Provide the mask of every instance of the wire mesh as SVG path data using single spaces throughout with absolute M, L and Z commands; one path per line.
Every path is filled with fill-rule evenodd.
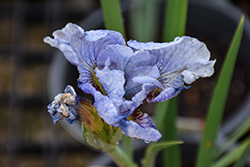
M 69 166 L 84 166 L 89 159 L 95 155 L 94 152 L 71 137 L 65 131 L 59 124 L 53 125 L 52 121 L 49 115 L 46 111 L 46 107 L 51 99 L 47 99 L 47 70 L 53 55 L 54 50 L 43 43 L 43 37 L 50 35 L 54 30 L 62 27 L 68 22 L 80 22 L 87 15 L 99 6 L 98 1 L 94 0 L 64 0 L 55 0 L 51 1 L 41 0 L 34 1 L 24 0 L 15 0 L 11 1 L 0 1 L 0 29 L 1 33 L 0 38 L 0 104 L 0 166 L 17 167 L 42 166 L 46 167 Z

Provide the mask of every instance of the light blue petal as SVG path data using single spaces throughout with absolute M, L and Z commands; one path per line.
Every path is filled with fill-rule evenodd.
M 152 66 L 156 65 L 157 61 L 157 57 L 149 52 L 149 51 L 144 50 L 140 50 L 135 52 L 133 57 L 130 58 L 127 64 L 126 69 L 125 68 L 126 73 L 129 73 L 129 71 L 134 69 L 135 68 L 143 66 Z
M 152 122 L 151 118 L 145 113 L 140 113 L 140 114 L 136 116 L 137 117 L 132 119 L 134 120 L 127 121 L 126 119 L 122 119 L 120 122 L 120 127 L 124 134 L 133 138 L 136 138 L 141 139 L 147 142 L 151 142 L 152 141 L 156 142 L 157 141 L 162 137 L 161 133 L 157 130 Z
M 117 44 L 121 45 L 125 45 L 125 42 L 121 34 L 118 32 L 106 30 L 96 30 L 94 31 L 90 31 L 85 33 L 85 40 L 84 42 L 85 44 L 82 50 L 82 53 L 79 58 L 82 62 L 78 65 L 78 69 L 80 74 L 78 81 L 80 84 L 92 83 L 93 85 L 93 80 L 94 70 L 97 66 L 97 62 L 96 61 L 100 54 L 100 52 L 104 50 L 107 46 Z
M 105 63 L 105 67 L 101 70 L 97 68 L 95 69 L 96 75 L 99 81 L 102 85 L 102 88 L 105 90 L 106 96 L 101 95 L 96 93 L 95 96 L 95 105 L 100 116 L 102 118 L 109 124 L 113 124 L 112 125 L 117 123 L 121 117 L 124 117 L 120 111 L 119 108 L 123 103 L 124 100 L 123 97 L 125 93 L 124 88 L 125 80 L 124 76 L 124 72 L 119 70 L 110 70 L 109 67 L 110 63 L 110 59 L 108 58 Z
M 93 80 L 94 70 L 97 66 L 96 59 L 101 51 L 105 49 L 109 45 L 126 45 L 125 41 L 120 33 L 115 31 L 105 30 L 95 30 L 83 32 L 85 31 L 80 27 L 75 24 L 69 23 L 62 29 L 58 30 L 53 33 L 54 39 L 48 37 L 44 38 L 44 41 L 52 46 L 60 49 L 63 53 L 66 59 L 72 64 L 77 66 L 80 74 L 79 80 L 79 85 L 86 84 L 90 83 L 93 84 Z M 87 89 L 87 87 L 84 88 Z
M 119 120 L 125 117 L 120 113 L 119 108 L 116 107 L 111 99 L 104 95 L 99 92 L 96 92 L 95 97 L 94 95 L 95 101 L 94 106 L 95 106 L 97 110 L 100 117 L 107 123 L 111 125 L 113 125 L 117 127 L 118 123 L 117 125 L 117 122 L 121 121 Z
M 139 77 L 142 81 L 143 77 L 148 80 L 149 78 L 156 81 L 157 83 L 156 79 L 160 76 L 158 68 L 156 66 L 157 61 L 157 57 L 149 53 L 151 52 L 147 51 L 137 51 L 134 56 L 130 58 L 127 64 L 125 72 L 126 83 L 125 87 L 126 95 L 125 93 L 125 98 L 129 99 L 130 98 L 140 91 L 141 91 L 143 82 L 138 82 L 139 80 L 138 78 L 136 82 L 134 82 L 134 78 Z
M 148 99 L 149 102 L 158 101 L 163 101 L 172 98 L 171 96 L 176 96 L 181 90 L 185 88 L 184 83 L 190 84 L 194 81 L 200 77 L 207 77 L 211 76 L 214 72 L 214 68 L 215 60 L 209 61 L 210 57 L 210 53 L 204 43 L 197 40 L 197 39 L 185 36 L 181 37 L 177 37 L 173 42 L 167 43 L 155 43 L 151 42 L 147 43 L 142 43 L 134 41 L 128 42 L 129 46 L 133 47 L 135 50 L 138 49 L 146 50 L 157 57 L 157 66 L 160 73 L 160 77 L 158 79 L 162 85 L 159 89 L 163 91 L 158 94 L 159 97 L 152 101 L 152 99 Z
M 151 100 L 149 97 L 147 100 L 147 102 L 151 103 L 152 102 L 160 102 L 171 99 L 172 98 L 178 95 L 182 90 L 187 89 L 190 87 L 188 86 L 182 86 L 177 88 L 169 87 L 165 88 L 160 94 Z
M 79 62 L 77 55 L 76 50 L 79 50 L 79 45 L 78 48 L 73 48 L 76 47 L 71 45 L 76 44 L 75 42 L 74 44 L 74 39 L 75 39 L 80 36 L 80 37 L 84 35 L 84 30 L 80 27 L 75 24 L 69 23 L 63 28 L 64 29 L 54 31 L 53 33 L 54 39 L 53 39 L 49 37 L 44 38 L 44 42 L 49 44 L 53 47 L 55 47 L 59 49 L 63 52 L 65 57 L 68 61 L 74 65 L 77 65 Z M 76 38 L 73 36 L 77 35 L 77 37 Z
M 155 87 L 160 86 L 161 86 L 161 84 L 157 79 L 160 75 L 157 66 L 142 66 L 140 67 L 134 68 L 131 70 L 129 70 L 129 73 L 126 73 L 126 81 L 127 83 L 125 87 L 126 94 L 125 95 L 126 98 L 130 98 L 142 90 L 142 85 L 145 84 L 152 84 L 152 89 L 148 90 L 147 92 L 148 92 L 152 91 Z M 143 98 L 142 100 L 144 100 Z
M 118 107 L 122 104 L 123 100 L 123 97 L 125 93 L 124 88 L 125 80 L 124 76 L 124 72 L 119 70 L 110 70 L 109 67 L 110 63 L 110 59 L 108 58 L 105 63 L 105 67 L 101 70 L 100 71 L 97 67 L 95 70 L 96 72 L 96 76 L 97 76 L 99 81 L 102 85 L 102 86 L 105 91 L 105 92 L 109 98 L 110 99 L 111 99 L 116 107 Z
M 133 53 L 132 49 L 126 46 L 120 45 L 108 45 L 105 50 L 101 51 L 97 58 L 97 66 L 100 67 L 104 67 L 106 61 L 109 57 L 111 65 L 110 63 L 109 68 L 110 70 L 114 69 L 124 71 L 128 61 L 133 55 Z

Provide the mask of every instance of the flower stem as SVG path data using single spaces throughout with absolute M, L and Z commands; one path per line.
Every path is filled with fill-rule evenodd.
M 138 165 L 136 164 L 128 158 L 126 154 L 117 146 L 115 148 L 108 152 L 107 153 L 112 159 L 119 167 L 138 167 Z

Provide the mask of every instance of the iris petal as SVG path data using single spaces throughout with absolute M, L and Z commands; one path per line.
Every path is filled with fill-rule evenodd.
M 124 76 L 124 72 L 119 70 L 110 70 L 109 67 L 110 63 L 110 59 L 108 58 L 105 63 L 105 67 L 101 70 L 100 71 L 97 67 L 95 70 L 99 81 L 102 85 L 103 89 L 105 90 L 106 96 L 104 96 L 101 94 L 95 94 L 95 104 L 94 104 L 97 108 L 98 113 L 100 116 L 102 118 L 109 124 L 115 125 L 119 120 L 121 115 L 119 108 L 122 104 L 124 100 L 123 97 L 125 93 L 124 88 L 125 80 Z
M 138 110 L 135 111 L 136 115 L 137 116 L 132 115 L 132 120 L 130 120 L 122 119 L 120 122 L 120 127 L 124 134 L 134 138 L 138 138 L 146 141 L 147 142 L 154 141 L 154 142 L 158 141 L 161 137 L 162 136 L 160 132 L 157 130 L 152 122 L 151 118 L 145 113 L 143 113 L 139 111 L 139 115 L 138 112 Z
M 146 43 L 142 43 L 134 41 L 129 41 L 128 44 L 130 46 L 135 50 L 140 49 L 149 51 L 153 55 L 157 56 L 157 62 L 156 64 L 160 73 L 160 77 L 158 79 L 161 83 L 161 87 L 159 87 L 157 96 L 150 95 L 154 97 L 148 100 L 148 102 L 164 101 L 169 99 L 175 96 L 183 89 L 185 89 L 184 83 L 190 84 L 194 81 L 200 77 L 207 77 L 211 76 L 214 72 L 214 68 L 215 60 L 209 61 L 210 57 L 210 53 L 204 43 L 197 40 L 197 39 L 185 36 L 181 37 L 177 37 L 173 42 L 167 43 L 156 43 L 150 42 Z M 157 98 L 155 97 L 160 96 Z
M 126 46 L 120 45 L 108 45 L 105 50 L 102 51 L 97 58 L 97 66 L 100 67 L 104 67 L 106 61 L 109 57 L 111 65 L 110 63 L 109 68 L 110 70 L 114 69 L 124 71 L 128 61 L 133 55 L 133 53 L 132 49 Z
M 77 66 L 79 71 L 80 75 L 79 79 L 78 79 L 80 87 L 84 87 L 84 90 L 91 89 L 88 84 L 95 84 L 93 80 L 94 74 L 94 70 L 97 65 L 96 60 L 100 52 L 105 49 L 109 45 L 126 45 L 125 41 L 123 37 L 119 32 L 106 30 L 94 30 L 85 32 L 82 28 L 75 24 L 69 23 L 62 29 L 58 30 L 53 33 L 54 39 L 48 37 L 44 38 L 44 42 L 49 44 L 54 47 L 59 48 L 63 53 L 66 59 L 72 64 Z M 93 90 L 88 90 L 88 92 L 93 92 Z M 85 87 L 83 84 L 87 84 Z

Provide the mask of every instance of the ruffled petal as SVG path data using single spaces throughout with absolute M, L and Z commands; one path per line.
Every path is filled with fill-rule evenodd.
M 126 83 L 125 88 L 126 93 L 124 97 L 128 99 L 132 97 L 142 89 L 142 85 L 144 84 L 143 80 L 147 83 L 158 83 L 157 79 L 160 75 L 158 70 L 156 66 L 157 58 L 157 57 L 151 54 L 147 51 L 137 51 L 134 56 L 130 58 L 127 64 L 125 72 Z
M 69 23 L 63 28 L 64 29 L 54 31 L 53 33 L 54 39 L 53 39 L 49 37 L 44 38 L 44 42 L 49 44 L 53 47 L 55 47 L 61 50 L 63 53 L 65 57 L 71 64 L 76 65 L 79 63 L 79 58 L 78 60 L 77 52 L 79 52 L 81 48 L 81 46 L 78 46 L 82 43 L 80 42 L 79 44 L 75 41 L 79 41 L 78 38 L 81 38 L 84 34 L 84 30 L 80 27 L 75 24 Z
M 129 43 L 127 44 L 135 49 L 139 49 L 146 50 L 157 57 L 157 66 L 161 76 L 157 79 L 161 82 L 161 86 L 156 90 L 159 92 L 154 92 L 153 91 L 154 95 L 149 95 L 148 102 L 163 101 L 167 100 L 177 95 L 181 90 L 185 89 L 184 83 L 190 84 L 194 81 L 200 77 L 207 77 L 211 76 L 214 72 L 214 68 L 215 60 L 209 61 L 210 57 L 210 53 L 204 43 L 197 40 L 197 39 L 185 36 L 181 37 L 177 37 L 173 42 L 167 43 L 155 43 L 151 42 L 147 43 L 142 43 L 134 41 L 127 42 Z M 160 96 L 157 98 L 155 97 Z
M 133 55 L 134 54 L 131 48 L 127 47 L 128 46 L 118 45 L 108 45 L 105 50 L 101 51 L 97 58 L 97 66 L 100 67 L 104 67 L 105 65 L 106 60 L 109 58 L 110 62 L 109 69 L 114 69 L 122 71 L 124 71 L 128 61 Z
M 139 112 L 141 111 L 136 110 L 132 115 L 132 120 L 130 120 L 122 119 L 120 122 L 120 127 L 122 131 L 124 134 L 133 138 L 136 138 L 144 140 L 145 142 L 149 142 L 154 141 L 154 142 L 158 141 L 161 137 L 162 136 L 160 132 L 157 130 L 152 122 L 151 118 L 145 113 Z
M 101 92 L 96 92 L 95 97 L 94 95 L 95 101 L 94 106 L 96 107 L 98 114 L 105 122 L 111 125 L 118 126 L 117 122 L 118 122 L 125 117 L 125 116 L 121 114 L 118 107 L 115 106 L 112 100 L 107 97 L 109 96 L 106 96 L 100 93 Z
M 44 38 L 44 41 L 52 46 L 60 49 L 63 53 L 66 59 L 72 64 L 77 66 L 80 74 L 80 76 L 78 80 L 80 85 L 85 84 L 92 84 L 96 88 L 93 84 L 97 84 L 93 81 L 94 70 L 97 66 L 96 59 L 101 51 L 105 49 L 109 45 L 126 45 L 125 41 L 123 37 L 119 32 L 107 30 L 96 30 L 88 31 L 84 32 L 84 30 L 76 24 L 68 23 L 62 30 L 58 30 L 53 33 L 54 39 L 48 37 Z M 84 88 L 87 89 L 87 87 Z
M 124 76 L 124 72 L 119 70 L 110 70 L 109 67 L 111 63 L 110 64 L 110 59 L 108 58 L 105 63 L 105 67 L 101 70 L 97 68 L 95 69 L 96 75 L 103 88 L 105 91 L 106 96 L 102 95 L 96 93 L 95 96 L 95 104 L 94 104 L 97 108 L 98 113 L 102 119 L 103 119 L 109 124 L 113 125 L 117 123 L 120 119 L 122 117 L 126 117 L 124 116 L 123 116 L 119 109 L 121 105 L 122 105 L 124 101 L 123 97 L 125 93 L 124 88 L 125 80 Z

